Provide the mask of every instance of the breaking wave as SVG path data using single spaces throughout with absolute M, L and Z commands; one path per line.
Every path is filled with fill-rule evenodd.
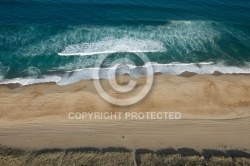
M 204 62 L 205 63 L 188 63 L 190 64 L 180 63 L 161 64 L 153 63 L 148 63 L 143 66 L 135 66 L 127 65 L 119 66 L 117 69 L 113 67 L 107 68 L 88 68 L 72 71 L 67 72 L 63 74 L 53 75 L 44 75 L 39 78 L 22 78 L 8 79 L 0 82 L 0 84 L 4 84 L 17 83 L 23 85 L 29 85 L 33 84 L 42 83 L 54 82 L 59 85 L 65 85 L 74 83 L 82 80 L 101 79 L 110 79 L 115 76 L 109 74 L 112 73 L 116 70 L 116 75 L 128 74 L 132 77 L 137 78 L 143 75 L 147 75 L 157 73 L 179 75 L 185 72 L 191 72 L 199 74 L 212 74 L 217 71 L 223 74 L 250 74 L 250 65 L 243 67 L 229 66 L 225 66 L 222 64 L 216 64 Z M 153 73 L 147 73 L 147 68 L 149 65 L 153 67 Z M 96 70 L 99 70 L 99 75 L 93 75 L 97 73 Z
M 64 51 L 63 51 L 57 54 L 64 56 L 77 55 L 85 56 L 83 55 L 108 54 L 119 52 L 131 52 L 129 53 L 136 52 L 164 52 L 165 50 L 163 43 L 158 41 L 150 40 L 147 39 L 143 40 L 131 38 L 122 38 L 120 39 L 105 39 L 100 41 L 89 43 L 85 43 L 74 45 L 67 46 Z
M 225 74 L 240 73 L 249 73 L 249 68 L 241 64 L 250 62 L 250 58 L 249 54 L 250 50 L 249 26 L 244 24 L 240 25 L 232 23 L 224 23 L 209 21 L 167 21 L 161 24 L 154 24 L 118 25 L 78 25 L 74 26 L 66 25 L 4 25 L 0 26 L 0 80 L 1 84 L 10 83 L 19 83 L 23 85 L 45 82 L 55 82 L 60 85 L 64 85 L 86 79 L 99 79 L 99 77 L 92 75 L 96 61 L 103 54 L 111 54 L 111 56 L 100 70 L 101 73 L 100 78 L 109 78 L 107 68 L 114 60 L 124 57 L 135 60 L 136 66 L 129 68 L 125 66 L 118 69 L 117 73 L 122 74 L 127 73 L 134 77 L 144 74 L 147 63 L 145 66 L 137 59 L 133 57 L 133 53 L 142 52 L 148 57 L 154 68 L 154 72 L 166 73 L 178 75 L 186 71 L 193 72 L 199 74 L 212 74 L 215 70 Z M 65 74 L 51 74 L 50 71 L 60 72 Z M 222 60 L 225 64 L 219 64 Z

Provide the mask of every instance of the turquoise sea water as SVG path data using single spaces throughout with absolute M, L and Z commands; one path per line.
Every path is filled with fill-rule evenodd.
M 99 1 L 93 0 L 1 0 L 0 5 L 0 83 L 18 82 L 24 84 L 30 84 L 38 82 L 49 82 L 53 81 L 63 85 L 72 81 L 64 81 L 69 78 L 65 71 L 78 78 L 70 79 L 76 80 L 93 78 L 91 71 L 99 56 L 108 56 L 104 53 L 110 53 L 102 67 L 110 67 L 114 60 L 124 57 L 130 59 L 138 66 L 145 65 L 134 53 L 143 52 L 154 65 L 155 72 L 178 74 L 184 71 L 190 71 L 198 73 L 211 73 L 216 70 L 225 73 L 249 73 L 250 51 L 250 1 L 244 0 L 213 0 L 209 1 L 201 0 L 181 0 L 177 1 L 163 0 L 105 0 Z M 133 71 L 123 68 L 120 73 L 129 73 L 133 75 Z

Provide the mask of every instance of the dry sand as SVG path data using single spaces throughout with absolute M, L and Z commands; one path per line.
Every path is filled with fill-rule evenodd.
M 40 84 L 15 88 L 9 85 L 0 87 L 0 144 L 9 146 L 35 148 L 59 148 L 82 147 L 124 147 L 130 149 L 134 149 L 145 148 L 153 150 L 170 147 L 176 148 L 187 147 L 199 150 L 206 148 L 211 149 L 241 149 L 250 150 L 250 144 L 250 75 L 222 75 L 218 76 L 210 75 L 193 75 L 189 73 L 183 76 L 163 75 L 155 75 L 154 85 L 148 95 L 140 102 L 134 105 L 125 107 L 120 107 L 112 105 L 103 100 L 97 93 L 93 85 L 92 81 L 83 81 L 73 84 L 65 86 L 59 86 L 55 84 Z M 69 112 L 180 112 L 183 117 L 179 120 L 94 120 L 87 119 L 77 120 L 70 120 L 68 117 Z M 133 93 L 126 95 L 128 96 L 136 94 L 141 88 L 145 81 L 145 77 L 140 77 L 138 80 L 138 85 Z M 120 95 L 111 90 L 106 80 L 103 80 L 104 87 L 113 95 L 122 98 Z M 129 76 L 119 76 L 118 80 L 121 84 L 125 84 L 129 81 Z

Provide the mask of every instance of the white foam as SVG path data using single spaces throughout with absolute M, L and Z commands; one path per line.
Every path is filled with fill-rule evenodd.
M 99 79 L 110 79 L 115 76 L 109 73 L 113 73 L 115 69 L 117 75 L 129 74 L 131 76 L 136 78 L 142 75 L 153 74 L 153 73 L 147 73 L 147 66 L 152 65 L 154 74 L 155 72 L 168 74 L 179 75 L 186 71 L 195 73 L 200 74 L 212 74 L 216 71 L 220 72 L 224 74 L 250 74 L 250 65 L 243 67 L 230 66 L 226 66 L 222 64 L 215 64 L 211 63 L 174 63 L 166 64 L 148 63 L 143 66 L 138 67 L 129 65 L 120 66 L 117 69 L 113 67 L 109 68 L 101 68 L 98 75 L 93 75 L 98 72 L 93 72 L 99 69 L 97 68 L 86 68 L 69 72 L 61 76 L 53 75 L 55 76 L 44 76 L 41 78 L 19 78 L 1 81 L 0 84 L 18 83 L 22 85 L 28 85 L 40 83 L 53 82 L 57 83 L 59 85 L 65 85 L 74 83 L 82 80 Z
M 33 78 L 37 78 L 40 77 L 41 73 L 39 69 L 35 67 L 31 66 L 32 67 L 28 67 L 26 70 L 25 69 L 22 73 Z
M 88 55 L 103 54 L 107 54 L 119 52 L 161 52 L 165 51 L 165 49 L 163 43 L 159 41 L 150 40 L 146 39 L 142 40 L 138 39 L 123 37 L 125 38 L 115 39 L 105 39 L 100 41 L 89 43 L 85 43 L 74 45 L 70 45 L 65 48 L 65 50 L 57 54 L 63 56 L 78 55 L 83 56 Z
M 44 76 L 41 78 L 22 78 L 8 79 L 1 82 L 0 84 L 4 84 L 17 83 L 23 85 L 29 85 L 41 83 L 45 83 L 54 82 L 56 83 L 60 81 L 61 79 L 61 77 L 59 76 Z
M 88 26 L 84 25 L 72 26 L 68 26 L 62 33 L 61 31 L 53 35 L 49 36 L 38 42 L 23 45 L 14 52 L 17 55 L 29 56 L 34 55 L 45 55 L 60 52 L 59 54 L 68 56 L 67 51 L 65 52 L 67 46 L 74 48 L 72 44 L 77 44 L 81 43 L 88 46 L 89 49 L 82 51 L 76 49 L 73 53 L 80 55 L 87 55 L 105 53 L 112 53 L 116 50 L 112 52 L 104 52 L 111 50 L 102 48 L 102 40 L 105 46 L 111 45 L 107 43 L 117 40 L 131 39 L 138 42 L 135 43 L 136 46 L 140 45 L 140 40 L 157 41 L 163 42 L 167 52 L 173 53 L 179 57 L 194 52 L 200 52 L 207 53 L 212 51 L 219 54 L 225 53 L 225 50 L 220 48 L 220 47 L 216 41 L 220 40 L 225 35 L 233 36 L 244 43 L 249 42 L 249 37 L 245 32 L 226 25 L 222 23 L 207 21 L 196 21 L 194 20 L 190 21 L 172 21 L 168 22 L 164 25 L 150 26 L 151 25 L 125 26 Z M 11 38 L 10 41 L 20 39 L 23 44 L 30 40 L 31 35 L 35 40 L 42 36 L 49 34 L 43 30 L 40 30 L 38 25 L 33 27 L 28 29 L 25 34 L 21 31 Z M 150 50 L 148 48 L 143 51 L 155 51 L 155 49 Z M 140 51 L 137 48 L 130 51 Z M 99 48 L 95 50 L 91 48 Z
M 219 46 L 214 42 L 221 38 L 221 34 L 226 28 L 226 33 L 235 34 L 235 29 L 231 29 L 223 26 L 223 24 L 207 21 L 169 21 L 164 25 L 152 26 L 148 25 L 132 26 L 77 26 L 70 26 L 66 28 L 64 32 L 61 32 L 51 36 L 49 36 L 39 42 L 37 42 L 20 47 L 14 54 L 27 56 L 36 55 L 45 55 L 57 52 L 58 54 L 63 56 L 76 55 L 91 55 L 105 53 L 112 53 L 117 52 L 117 49 L 121 52 L 120 48 L 114 48 L 116 42 L 124 44 L 130 48 L 127 52 L 142 52 L 140 51 L 148 52 L 165 51 L 159 47 L 163 42 L 166 52 L 174 52 L 178 56 L 184 56 L 188 53 L 195 51 L 206 52 L 215 51 L 213 52 L 223 53 Z M 48 34 L 40 34 L 45 32 L 39 30 L 39 27 L 33 27 L 34 31 L 29 31 L 29 34 L 34 33 L 35 37 Z M 237 32 L 238 36 L 234 36 L 241 40 L 248 35 Z M 151 44 L 145 44 L 150 47 L 139 47 L 144 45 L 147 41 Z M 154 43 L 157 43 L 157 49 L 153 48 Z M 23 35 L 21 30 L 17 37 Z M 26 42 L 26 37 L 23 37 L 24 42 Z M 248 37 L 245 41 L 249 41 Z M 80 49 L 77 46 L 83 47 Z M 35 33 L 33 32 L 42 32 L 40 33 Z
M 226 66 L 222 64 L 204 63 L 197 63 L 199 64 L 194 63 L 191 63 L 187 64 L 160 64 L 154 65 L 154 72 L 167 73 L 175 75 L 178 75 L 186 71 L 195 73 L 200 74 L 212 74 L 216 71 L 220 72 L 224 74 L 246 74 L 250 73 L 250 69 L 249 66 L 247 67 Z

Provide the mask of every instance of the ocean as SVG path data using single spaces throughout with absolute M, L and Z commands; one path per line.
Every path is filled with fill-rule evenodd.
M 176 1 L 162 0 L 93 0 L 0 0 L 0 84 L 13 83 L 18 83 L 25 85 L 43 82 L 55 82 L 60 85 L 69 84 L 80 80 L 97 78 L 109 78 L 106 71 L 117 64 L 123 64 L 116 73 L 121 74 L 127 73 L 134 77 L 138 77 L 145 72 L 147 65 L 151 64 L 155 72 L 166 73 L 178 75 L 186 71 L 202 74 L 212 74 L 215 70 L 224 73 L 250 73 L 250 0 L 180 0 Z M 96 64 L 100 57 L 106 59 L 98 66 L 102 69 L 99 76 L 93 75 L 93 70 L 96 70 Z M 148 59 L 147 63 L 142 60 L 145 55 Z

